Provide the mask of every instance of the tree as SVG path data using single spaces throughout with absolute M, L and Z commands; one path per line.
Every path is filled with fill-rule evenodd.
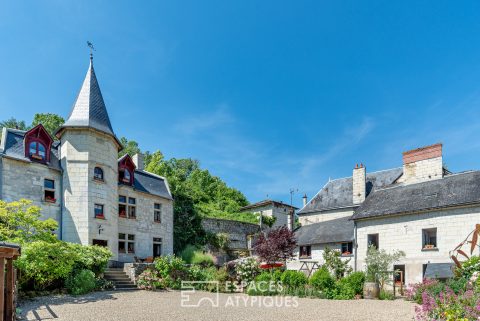
M 264 261 L 268 264 L 272 264 L 280 261 L 284 261 L 292 257 L 294 250 L 297 246 L 297 242 L 294 233 L 285 226 L 282 226 L 271 230 L 266 234 L 260 234 L 254 246 L 254 252 Z
M 56 237 L 53 233 L 58 227 L 57 223 L 54 219 L 41 220 L 40 208 L 37 206 L 33 206 L 31 201 L 23 199 L 8 203 L 4 201 L 0 200 L 0 240 L 5 241 L 23 244 L 38 240 L 50 242 L 56 242 Z
M 341 257 L 341 252 L 338 250 L 333 250 L 328 247 L 325 247 L 323 254 L 324 263 L 324 267 L 328 269 L 335 277 L 338 280 L 346 274 L 351 273 L 352 269 L 349 265 L 350 259 L 344 260 Z
M 36 113 L 34 116 L 32 123 L 30 128 L 32 128 L 38 125 L 38 124 L 42 124 L 45 129 L 49 132 L 52 137 L 54 136 L 54 132 L 61 126 L 65 123 L 65 119 L 60 116 L 56 114 L 48 113 Z
M 27 128 L 25 122 L 26 121 L 20 121 L 12 117 L 12 118 L 0 122 L 0 138 L 1 140 L 3 129 L 4 127 L 9 128 L 24 130 L 28 129 Z
M 121 157 L 126 154 L 128 154 L 131 156 L 133 156 L 138 153 L 141 153 L 141 151 L 139 147 L 137 142 L 133 140 L 129 140 L 126 138 L 121 136 L 120 141 L 123 147 L 123 151 L 122 149 L 117 156 Z
M 406 256 L 403 251 L 395 251 L 391 254 L 387 253 L 384 249 L 378 250 L 374 245 L 370 245 L 367 251 L 367 255 L 365 260 L 366 266 L 366 281 L 379 283 L 380 287 L 383 289 L 385 284 L 389 280 L 392 273 L 391 269 L 391 265 L 400 259 Z

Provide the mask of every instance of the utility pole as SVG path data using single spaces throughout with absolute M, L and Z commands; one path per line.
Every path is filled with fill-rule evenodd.
M 291 230 L 293 230 L 294 224 L 294 217 L 293 200 L 293 196 L 297 191 L 298 193 L 298 188 L 290 188 L 290 206 L 291 206 L 288 219 L 287 220 L 288 224 L 288 228 Z

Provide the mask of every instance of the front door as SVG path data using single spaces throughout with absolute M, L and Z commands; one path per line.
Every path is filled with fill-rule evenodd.
M 153 246 L 153 255 L 154 257 L 158 257 L 161 256 L 161 244 L 158 244 L 154 243 Z

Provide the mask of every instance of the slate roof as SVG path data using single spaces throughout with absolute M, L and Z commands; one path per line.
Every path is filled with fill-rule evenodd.
M 453 271 L 452 269 L 454 265 L 451 263 L 429 263 L 426 268 L 424 276 L 424 278 L 437 279 L 442 279 L 451 278 L 455 275 L 453 275 Z
M 165 179 L 161 177 L 154 174 L 143 171 L 135 170 L 134 175 L 134 188 L 139 191 L 162 197 L 169 199 L 172 199 L 172 196 L 170 192 Z
M 0 156 L 4 156 L 28 162 L 32 162 L 29 158 L 25 156 L 24 138 L 26 131 L 8 128 L 4 132 L 6 137 L 2 137 L 2 141 L 5 140 L 5 145 L 3 146 L 3 150 L 0 150 Z M 59 141 L 54 141 L 51 147 L 50 161 L 45 165 L 56 170 L 61 170 L 58 146 L 59 148 Z M 43 164 L 42 162 L 37 164 Z
M 352 177 L 330 180 L 310 201 L 307 205 L 298 212 L 299 215 L 322 211 L 332 209 L 349 207 L 353 207 L 353 190 Z M 366 174 L 367 196 L 375 190 L 392 184 L 403 172 L 403 168 L 396 168 L 387 170 L 369 173 Z
M 272 200 L 268 199 L 262 201 L 245 206 L 241 208 L 240 209 L 241 212 L 253 209 L 270 205 L 274 206 L 272 205 L 287 207 L 294 209 L 298 209 L 298 208 L 285 203 Z
M 358 207 L 351 218 L 355 220 L 397 214 L 403 214 L 421 211 L 438 209 L 461 205 L 476 204 L 480 204 L 480 171 L 471 171 L 462 173 L 448 175 L 440 179 L 414 184 L 396 186 L 377 190 L 365 200 L 359 208 Z
M 93 61 L 91 60 L 87 73 L 69 116 L 65 123 L 57 130 L 56 134 L 60 133 L 63 128 L 70 127 L 86 127 L 95 129 L 102 132 L 113 136 L 117 141 L 120 144 L 114 133 L 107 111 L 101 92 L 95 73 L 93 66 Z
M 303 226 L 294 231 L 299 245 L 305 245 L 338 242 L 346 242 L 353 241 L 354 237 L 354 222 L 348 219 L 351 217 L 345 217 L 328 221 L 311 224 Z

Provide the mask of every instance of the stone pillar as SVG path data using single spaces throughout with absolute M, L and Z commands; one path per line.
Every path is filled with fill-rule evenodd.
M 308 201 L 307 195 L 305 193 L 302 199 L 303 199 L 303 207 L 305 207 L 307 205 Z
M 366 196 L 366 169 L 364 165 L 362 164 L 361 163 L 359 167 L 358 163 L 353 170 L 352 180 L 353 188 L 353 204 L 355 205 L 360 204 L 365 200 Z

